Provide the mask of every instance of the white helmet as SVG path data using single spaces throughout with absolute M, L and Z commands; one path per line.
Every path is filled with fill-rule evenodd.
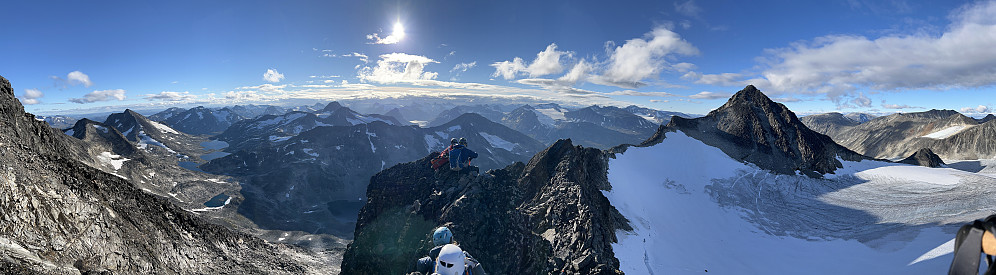
M 435 272 L 442 275 L 463 275 L 465 268 L 465 257 L 463 252 L 457 245 L 451 244 L 446 244 L 440 251 L 436 259 Z

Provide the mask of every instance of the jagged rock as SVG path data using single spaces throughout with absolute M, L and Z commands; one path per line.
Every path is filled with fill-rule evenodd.
M 574 146 L 570 140 L 560 140 L 531 159 L 528 164 L 518 163 L 476 176 L 460 174 L 446 170 L 435 172 L 428 165 L 435 152 L 418 161 L 401 164 L 381 172 L 372 178 L 367 192 L 368 202 L 361 210 L 354 234 L 354 241 L 347 249 L 342 266 L 343 274 L 397 274 L 411 271 L 412 263 L 431 249 L 431 229 L 444 224 L 454 231 L 454 240 L 479 260 L 489 274 L 619 274 L 619 263 L 615 258 L 610 244 L 615 242 L 615 230 L 631 230 L 626 221 L 600 192 L 610 188 L 606 175 L 608 156 L 600 150 Z
M 241 273 L 248 274 L 321 272 L 302 265 L 304 257 L 300 251 L 289 247 L 267 243 L 257 238 L 206 222 L 164 199 L 141 191 L 126 180 L 88 166 L 72 155 L 73 138 L 26 114 L 14 96 L 9 82 L 0 76 L 0 160 L 0 235 L 0 268 L 5 272 L 55 274 L 73 274 L 104 271 L 125 274 L 148 273 Z
M 751 84 L 733 95 L 724 105 L 710 112 L 707 116 L 694 119 L 674 117 L 666 126 L 662 126 L 652 138 L 642 144 L 646 146 L 656 144 L 663 140 L 665 132 L 681 130 L 688 135 L 707 144 L 718 148 L 735 159 L 752 163 L 762 168 L 784 174 L 794 174 L 798 171 L 813 177 L 819 177 L 823 174 L 830 173 L 843 166 L 836 158 L 847 160 L 859 160 L 867 158 L 835 143 L 830 137 L 811 130 L 798 119 L 795 114 L 782 104 L 774 102 Z
M 935 154 L 928 148 L 921 148 L 917 152 L 905 159 L 900 162 L 904 163 L 922 166 L 936 168 L 946 165 L 939 156 Z

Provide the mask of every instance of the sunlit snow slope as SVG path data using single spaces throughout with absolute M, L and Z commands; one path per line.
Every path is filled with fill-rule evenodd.
M 608 178 L 612 185 L 611 191 L 603 191 L 612 204 L 631 222 L 634 232 L 617 231 L 619 242 L 612 248 L 626 274 L 683 274 L 687 273 L 754 274 L 844 274 L 945 273 L 950 265 L 954 233 L 963 222 L 984 217 L 996 211 L 996 179 L 991 175 L 978 174 L 947 168 L 932 168 L 872 161 L 854 162 L 843 161 L 844 167 L 822 179 L 774 174 L 734 160 L 715 147 L 711 147 L 678 131 L 669 133 L 661 143 L 650 147 L 632 147 L 610 160 Z

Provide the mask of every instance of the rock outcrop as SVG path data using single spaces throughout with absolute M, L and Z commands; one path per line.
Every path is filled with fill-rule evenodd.
M 928 148 L 921 148 L 917 152 L 905 159 L 899 162 L 910 164 L 928 167 L 937 168 L 945 165 L 941 158 Z
M 69 154 L 79 151 L 71 147 L 75 138 L 68 136 L 27 114 L 14 96 L 9 82 L 0 76 L 0 160 L 0 235 L 0 268 L 6 272 L 54 274 L 73 274 L 105 271 L 124 274 L 155 273 L 203 274 L 210 273 L 241 273 L 245 274 L 322 272 L 300 263 L 305 257 L 296 249 L 267 243 L 257 238 L 206 222 L 164 199 L 144 192 L 123 179 L 88 166 Z
M 600 150 L 574 146 L 570 140 L 560 140 L 531 159 L 528 164 L 518 163 L 477 176 L 460 174 L 446 170 L 435 172 L 429 166 L 433 153 L 418 161 L 398 165 L 379 173 L 372 178 L 367 192 L 368 202 L 361 210 L 354 234 L 354 242 L 348 246 L 341 269 L 346 274 L 400 274 L 410 271 L 415 260 L 426 254 L 431 247 L 431 230 L 444 224 L 453 230 L 455 241 L 482 263 L 489 274 L 619 274 L 619 265 L 610 244 L 616 241 L 615 230 L 631 230 L 624 219 L 600 192 L 611 188 L 606 177 L 608 156 Z
M 867 158 L 837 144 L 829 137 L 809 129 L 787 108 L 782 104 L 774 102 L 753 86 L 749 85 L 734 95 L 722 106 L 712 111 L 704 117 L 693 119 L 675 117 L 666 125 L 661 127 L 655 136 L 645 142 L 645 146 L 659 143 L 669 131 L 681 130 L 686 134 L 711 146 L 719 148 L 728 155 L 735 159 L 752 163 L 762 168 L 784 174 L 793 174 L 797 171 L 812 177 L 819 177 L 823 174 L 830 173 L 843 166 L 836 158 L 847 160 L 859 160 Z
M 846 127 L 854 126 L 860 124 L 859 122 L 851 119 L 840 113 L 833 112 L 831 113 L 819 114 L 811 115 L 800 118 L 800 121 L 803 123 L 809 128 L 815 131 L 832 137 L 836 132 Z

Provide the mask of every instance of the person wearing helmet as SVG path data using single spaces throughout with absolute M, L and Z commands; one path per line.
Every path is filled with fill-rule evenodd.
M 429 255 L 421 258 L 417 261 L 415 270 L 424 274 L 428 274 L 428 272 L 432 270 L 433 265 L 441 249 L 444 245 L 452 243 L 452 232 L 447 227 L 443 226 L 435 229 L 432 236 L 432 239 L 434 247 L 430 250 Z
M 430 274 L 431 271 L 436 270 L 434 265 L 437 265 L 437 259 L 444 247 L 453 243 L 452 238 L 453 234 L 448 227 L 443 226 L 435 229 L 432 236 L 433 243 L 435 247 L 429 251 L 429 255 L 419 259 L 416 263 L 415 271 L 419 272 L 422 274 Z M 463 252 L 465 259 L 466 257 L 465 264 L 472 264 L 475 269 L 468 269 L 472 270 L 473 274 L 486 274 L 478 262 L 467 252 Z
M 475 158 L 479 156 L 477 153 L 467 148 L 467 140 L 464 138 L 460 138 L 457 145 L 453 149 L 450 153 L 449 161 L 451 170 L 456 171 L 462 171 L 469 172 L 478 171 L 477 167 L 470 166 L 470 161 Z
M 455 147 L 459 145 L 459 140 L 456 138 L 451 138 L 450 145 L 446 148 L 435 158 L 431 160 L 431 164 L 433 169 L 437 170 L 448 162 L 450 153 Z
M 482 275 L 486 274 L 480 264 L 467 253 L 458 246 L 453 244 L 447 244 L 442 247 L 436 260 L 433 274 L 448 275 Z

